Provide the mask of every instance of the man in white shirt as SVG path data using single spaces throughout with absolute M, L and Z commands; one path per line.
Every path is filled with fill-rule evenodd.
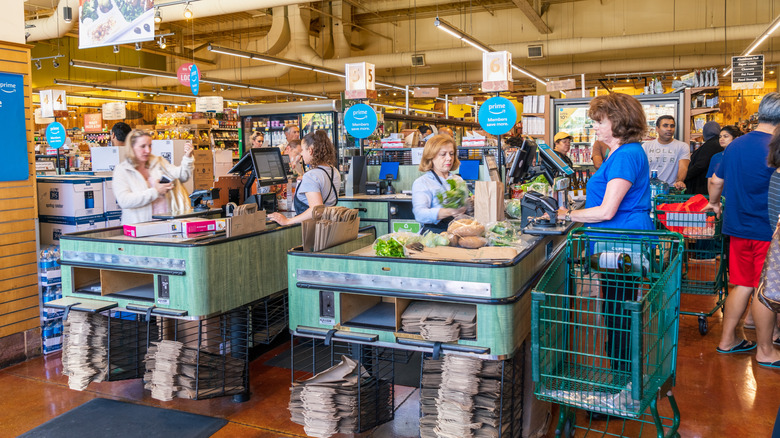
M 643 147 L 648 157 L 650 170 L 658 170 L 658 178 L 679 189 L 685 189 L 684 182 L 690 161 L 690 146 L 674 138 L 676 124 L 673 116 L 663 115 L 657 119 L 656 124 L 657 138 L 644 143 Z

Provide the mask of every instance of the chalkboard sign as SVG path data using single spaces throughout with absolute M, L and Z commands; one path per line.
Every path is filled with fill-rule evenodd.
M 732 89 L 756 89 L 764 87 L 764 55 L 752 55 L 750 56 L 738 56 L 732 57 Z

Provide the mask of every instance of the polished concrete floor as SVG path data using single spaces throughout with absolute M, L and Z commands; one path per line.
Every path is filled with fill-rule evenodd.
M 86 391 L 80 392 L 68 389 L 67 378 L 62 375 L 59 353 L 25 362 L 0 371 L 0 437 L 16 436 L 95 397 L 101 397 L 225 418 L 230 422 L 215 437 L 305 437 L 302 426 L 290 422 L 288 410 L 290 370 L 263 365 L 267 360 L 289 346 L 285 344 L 269 351 L 251 364 L 251 399 L 243 403 L 235 403 L 228 397 L 200 401 L 182 400 L 163 402 L 152 399 L 139 380 L 90 384 Z M 780 405 L 780 371 L 758 367 L 753 354 L 733 355 L 719 355 L 715 350 L 720 330 L 720 311 L 709 320 L 710 334 L 700 336 L 696 317 L 684 316 L 681 321 L 677 384 L 674 391 L 681 413 L 681 437 L 769 437 Z M 394 421 L 361 435 L 375 437 L 418 437 L 418 389 L 396 386 L 396 413 Z M 683 309 L 700 310 L 706 308 L 711 298 L 683 295 Z M 669 412 L 667 400 L 660 400 L 662 414 Z M 637 430 L 629 424 L 625 436 L 633 436 Z M 644 436 L 656 436 L 651 426 Z M 755 339 L 753 331 L 745 331 L 748 338 Z M 579 414 L 578 424 L 584 423 L 584 416 Z M 555 436 L 552 427 L 547 436 Z M 584 431 L 578 431 L 577 436 L 585 436 Z

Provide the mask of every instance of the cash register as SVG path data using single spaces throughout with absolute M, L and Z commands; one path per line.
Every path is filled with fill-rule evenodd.
M 547 180 L 553 184 L 553 189 L 565 198 L 568 185 L 568 176 L 575 172 L 546 144 L 538 143 L 526 138 L 521 143 L 511 160 L 511 166 L 507 176 L 507 186 L 532 179 L 539 175 L 544 175 Z M 564 233 L 567 225 L 557 219 L 558 201 L 553 198 L 534 191 L 528 191 L 521 201 L 521 224 L 524 233 L 533 235 L 544 234 L 559 234 Z M 548 215 L 548 219 L 538 218 L 545 213 Z
M 244 185 L 244 203 L 255 203 L 259 210 L 264 210 L 268 213 L 275 212 L 277 208 L 275 193 L 265 193 L 251 194 L 252 186 L 256 180 L 258 188 L 287 183 L 287 175 L 281 153 L 278 148 L 254 148 L 249 150 L 229 172 L 246 178 Z

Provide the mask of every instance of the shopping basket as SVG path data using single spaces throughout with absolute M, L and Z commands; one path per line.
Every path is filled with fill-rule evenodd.
M 722 215 L 718 216 L 713 212 L 700 212 L 702 202 L 708 202 L 703 197 L 690 195 L 658 195 L 654 201 L 654 216 L 657 229 L 679 232 L 685 237 L 684 253 L 682 259 L 682 284 L 681 293 L 697 295 L 718 295 L 715 305 L 708 311 L 680 311 L 682 315 L 698 316 L 700 335 L 705 335 L 708 330 L 707 318 L 723 307 L 728 293 L 728 277 L 727 272 L 728 264 L 725 237 L 722 233 Z M 721 205 L 725 202 L 721 198 Z M 697 197 L 700 202 L 696 202 Z
M 674 385 L 679 321 L 679 300 L 683 236 L 677 233 L 654 231 L 636 231 L 578 228 L 569 233 L 566 249 L 551 264 L 532 293 L 532 374 L 537 398 L 562 405 L 556 433 L 572 436 L 575 425 L 574 414 L 568 408 L 577 408 L 621 418 L 622 424 L 611 419 L 604 426 L 603 435 L 623 436 L 636 431 L 639 436 L 647 424 L 653 424 L 659 437 L 664 437 L 664 425 L 668 426 L 670 436 L 675 436 L 679 421 L 679 414 L 670 389 Z M 661 419 L 656 404 L 659 394 L 667 394 L 674 417 Z M 594 431 L 598 423 L 591 421 L 585 429 Z M 636 424 L 627 428 L 625 418 Z

